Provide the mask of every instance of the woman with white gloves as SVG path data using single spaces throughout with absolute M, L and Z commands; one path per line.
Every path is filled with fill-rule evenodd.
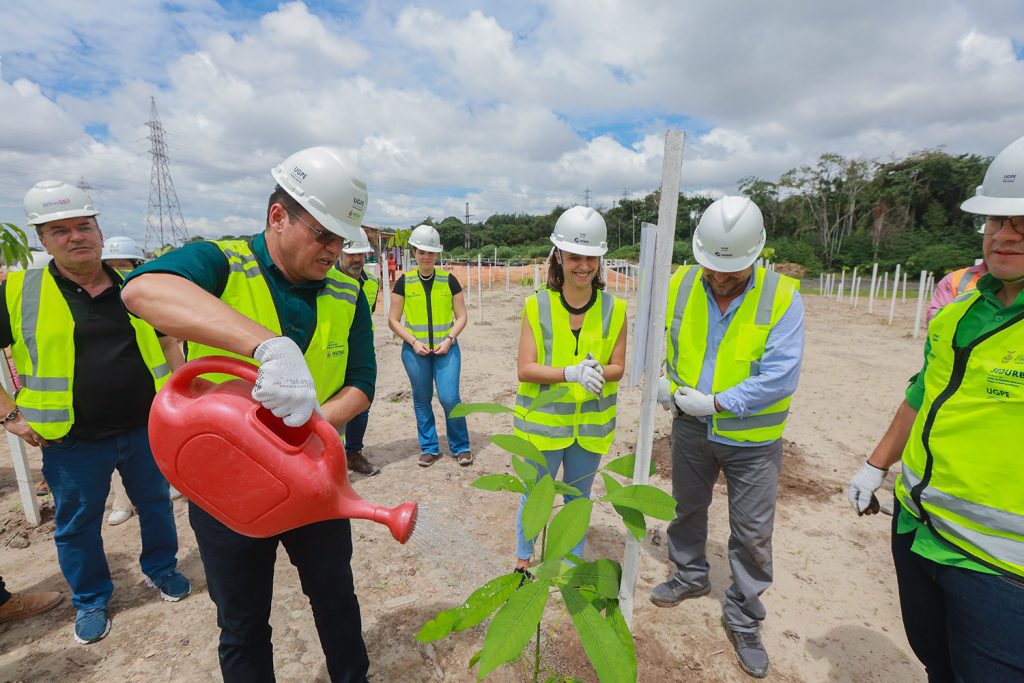
M 607 251 L 607 228 L 601 215 L 590 207 L 575 206 L 562 213 L 550 238 L 555 246 L 550 257 L 547 285 L 526 299 L 518 355 L 519 388 L 517 393 L 514 423 L 515 434 L 530 441 L 543 452 L 548 466 L 538 472 L 538 480 L 549 472 L 553 478 L 562 467 L 564 482 L 578 490 L 580 495 L 563 494 L 564 503 L 589 495 L 602 456 L 610 450 L 615 433 L 617 382 L 624 374 L 626 339 L 626 302 L 606 292 L 601 275 L 601 258 Z M 517 520 L 517 571 L 530 567 L 535 539 L 526 539 L 521 521 L 526 495 L 521 498 Z M 529 413 L 527 409 L 538 394 L 562 384 L 569 388 L 562 397 Z M 572 550 L 572 554 L 581 558 L 585 539 Z

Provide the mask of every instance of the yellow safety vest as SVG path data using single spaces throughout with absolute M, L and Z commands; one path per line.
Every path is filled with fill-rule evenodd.
M 902 456 L 902 467 L 894 488 L 902 505 L 938 535 L 966 555 L 998 571 L 1024 578 L 1024 475 L 1018 443 L 1020 426 L 1024 420 L 1024 317 L 1010 318 L 1000 327 L 959 348 L 955 342 L 956 327 L 969 309 L 982 295 L 975 289 L 943 307 L 929 325 L 930 353 L 924 378 L 924 397 Z
M 70 308 L 48 268 L 14 271 L 8 274 L 6 289 L 6 303 L 10 318 L 13 342 L 12 356 L 22 384 L 15 400 L 21 412 L 34 431 L 47 440 L 60 439 L 67 435 L 74 423 L 73 393 L 75 362 L 74 333 L 75 324 Z M 154 329 L 144 321 L 129 315 L 141 356 L 153 377 L 155 389 L 159 391 L 171 372 Z M 123 282 L 123 275 L 118 273 L 117 287 Z
M 331 269 L 325 279 L 325 285 L 317 297 L 317 320 L 315 330 L 304 356 L 315 383 L 318 401 L 323 403 L 343 387 L 349 354 L 348 339 L 358 295 L 358 286 L 341 280 L 337 269 Z M 247 242 L 239 240 L 214 242 L 228 258 L 229 275 L 221 300 L 235 310 L 280 335 L 282 331 L 279 316 L 269 287 L 260 269 L 256 256 Z M 216 355 L 233 357 L 258 365 L 253 359 L 214 347 L 188 342 L 187 353 L 189 360 L 200 357 Z M 232 378 L 227 375 L 203 375 L 214 381 L 225 381 Z
M 754 287 L 745 294 L 728 327 L 716 354 L 712 388 L 714 394 L 726 390 L 757 374 L 770 331 L 788 309 L 799 286 L 798 280 L 756 267 Z M 695 387 L 699 380 L 706 351 L 709 324 L 707 294 L 701 283 L 702 268 L 696 266 L 681 266 L 670 279 L 666 323 L 667 347 L 666 369 L 672 391 L 684 386 Z M 790 397 L 786 398 L 747 417 L 739 417 L 727 410 L 712 416 L 712 433 L 739 442 L 766 442 L 781 438 L 787 420 Z
M 352 284 L 361 290 L 372 313 L 377 300 L 379 289 L 379 280 L 369 273 L 364 270 L 367 280 L 361 280 L 351 277 L 337 266 L 336 270 L 337 274 L 342 281 Z
M 454 325 L 453 299 L 449 284 L 449 273 L 440 269 L 435 268 L 430 298 L 430 318 L 428 322 L 425 292 L 417 270 L 405 274 L 404 304 L 405 328 L 418 340 L 430 348 L 437 347 L 449 333 Z M 434 344 L 430 346 L 431 331 Z
M 553 386 L 521 381 L 517 392 L 513 430 L 517 436 L 527 439 L 541 450 L 554 450 L 568 447 L 576 440 L 582 448 L 597 453 L 607 453 L 613 443 L 616 420 L 617 382 L 606 382 L 599 398 L 576 383 L 568 383 L 569 391 L 560 399 L 528 413 L 527 408 L 535 397 Z M 627 302 L 599 289 L 595 303 L 585 314 L 578 343 L 571 330 L 569 313 L 561 303 L 559 292 L 542 289 L 525 300 L 524 316 L 531 329 L 537 352 L 537 363 L 552 367 L 564 367 L 580 363 L 589 352 L 603 365 L 608 363 L 625 321 Z

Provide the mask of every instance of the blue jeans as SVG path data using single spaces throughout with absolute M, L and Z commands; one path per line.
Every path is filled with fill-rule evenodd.
M 114 468 L 120 472 L 127 493 L 138 513 L 142 545 L 140 563 L 143 573 L 155 582 L 176 568 L 177 536 L 168 484 L 157 467 L 151 452 L 146 425 L 115 436 L 94 440 L 80 440 L 69 436 L 42 449 L 43 459 L 42 471 L 53 496 L 55 507 L 55 539 L 60 568 L 72 591 L 72 602 L 77 609 L 107 607 L 113 588 L 101 536 L 101 526 Z
M 893 517 L 892 548 L 905 631 L 913 651 L 925 667 L 930 682 L 1024 681 L 1024 647 L 1020 636 L 1024 631 L 1024 583 L 1005 577 L 937 563 L 912 552 L 914 533 L 896 534 L 899 505 L 897 501 Z
M 563 503 L 568 503 L 577 498 L 589 498 L 593 483 L 602 455 L 586 450 L 574 441 L 571 445 L 563 449 L 543 451 L 547 465 L 547 469 L 539 468 L 538 479 L 551 472 L 552 478 L 556 476 L 560 466 L 564 469 L 562 481 L 576 488 L 581 492 L 581 496 L 563 495 Z M 522 494 L 518 510 L 516 526 L 517 536 L 516 554 L 519 559 L 526 560 L 532 558 L 534 539 L 526 540 L 522 526 L 522 513 L 527 496 Z M 571 552 L 581 559 L 586 535 Z
M 401 355 L 402 361 L 410 380 L 420 448 L 421 452 L 436 455 L 441 454 L 432 406 L 433 389 L 436 384 L 438 397 L 446 416 L 446 428 L 450 453 L 455 456 L 470 449 L 468 429 L 465 418 L 447 418 L 453 408 L 460 403 L 459 387 L 461 367 L 461 353 L 456 342 L 445 355 L 418 356 L 409 344 L 403 344 Z
M 327 520 L 292 529 L 268 538 L 251 538 L 233 531 L 190 501 L 189 516 L 205 570 L 209 594 L 216 607 L 220 635 L 218 653 L 224 683 L 256 683 L 275 681 L 270 620 L 278 544 L 283 545 L 292 564 L 296 567 L 303 593 L 308 597 L 331 681 L 366 681 L 369 662 L 361 630 L 361 619 L 351 566 L 352 546 L 350 521 L 346 519 Z
M 345 426 L 344 434 L 346 451 L 361 451 L 363 448 L 363 438 L 368 424 L 369 406 L 367 409 L 351 419 Z

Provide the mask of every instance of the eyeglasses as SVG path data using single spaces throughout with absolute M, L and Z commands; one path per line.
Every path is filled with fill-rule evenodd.
M 1020 236 L 1024 236 L 1024 216 L 986 216 L 984 224 L 984 230 L 983 234 L 986 236 L 994 236 L 1001 231 L 1004 224 L 1008 221 L 1012 229 Z
M 310 224 L 295 213 L 286 209 L 291 216 L 301 223 L 315 234 L 315 241 L 322 245 L 329 246 L 335 244 L 340 244 L 343 249 L 350 245 L 352 241 L 346 240 L 340 236 L 323 229 L 317 228 Z

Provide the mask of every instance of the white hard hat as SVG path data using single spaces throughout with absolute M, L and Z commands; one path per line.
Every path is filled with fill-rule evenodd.
M 420 250 L 435 253 L 440 253 L 443 249 L 438 231 L 433 226 L 423 224 L 416 227 L 412 232 L 408 241 L 410 245 Z
M 341 148 L 321 146 L 308 148 L 294 153 L 270 171 L 279 185 L 327 230 L 349 241 L 356 241 L 368 200 L 367 186 L 362 173 L 346 156 Z
M 140 249 L 134 239 L 126 236 L 114 236 L 105 240 L 101 258 L 103 260 L 114 259 L 145 260 L 145 256 Z
M 746 269 L 758 258 L 766 241 L 766 235 L 762 214 L 754 202 L 746 196 L 726 196 L 711 204 L 702 215 L 693 236 L 693 254 L 697 262 L 703 266 L 719 272 L 737 272 Z
M 360 239 L 350 242 L 347 246 L 342 249 L 343 253 L 349 254 L 372 253 L 373 249 L 369 241 L 367 234 L 364 229 L 360 228 Z
M 992 215 L 1013 216 L 1024 215 L 1024 137 L 1020 137 L 1004 148 L 993 160 L 986 171 L 982 185 L 977 187 L 975 195 L 961 204 L 961 209 L 966 212 L 983 215 Z
M 78 217 L 92 217 L 100 214 L 88 194 L 78 187 L 56 180 L 48 180 L 37 183 L 24 196 L 24 206 L 29 225 L 37 226 L 52 221 Z
M 574 206 L 563 212 L 556 222 L 550 240 L 557 248 L 571 253 L 588 256 L 602 256 L 608 251 L 607 242 L 607 228 L 604 220 L 600 213 L 593 208 L 581 206 Z

